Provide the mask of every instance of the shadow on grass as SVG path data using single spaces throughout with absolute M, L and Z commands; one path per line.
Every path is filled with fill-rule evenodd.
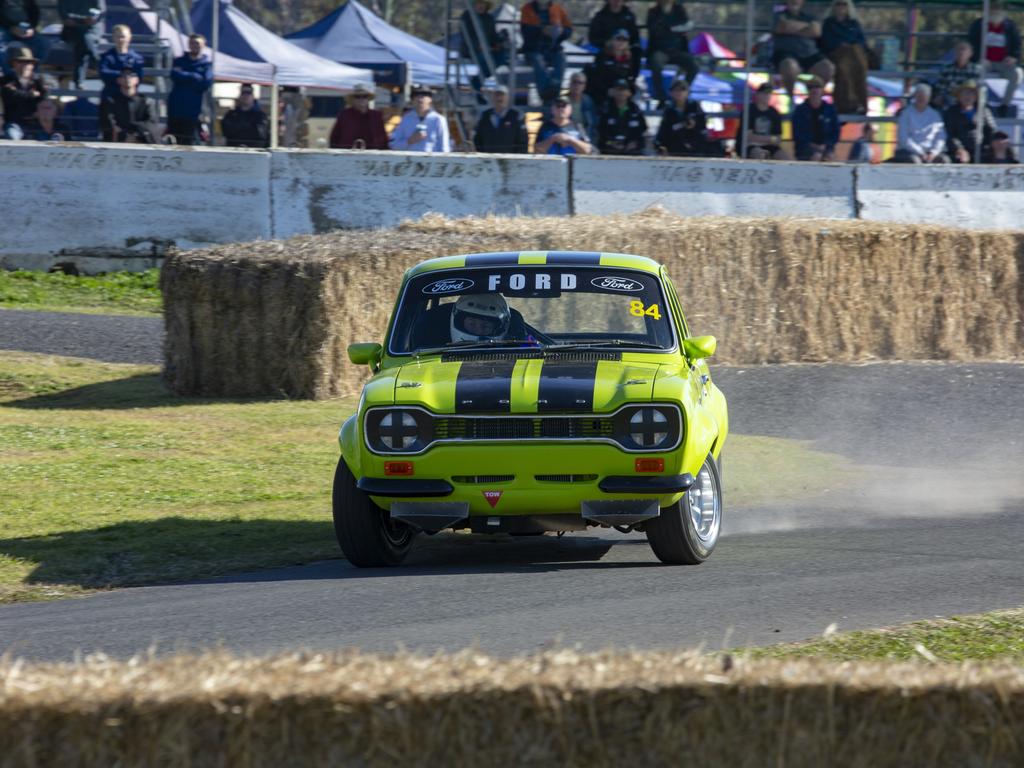
M 279 401 L 285 398 L 259 397 L 240 398 L 236 397 L 213 398 L 209 397 L 186 397 L 171 393 L 163 383 L 159 374 L 139 374 L 126 378 L 74 387 L 69 389 L 0 402 L 7 407 L 30 409 L 105 410 L 158 407 L 170 407 L 233 403 L 253 403 Z

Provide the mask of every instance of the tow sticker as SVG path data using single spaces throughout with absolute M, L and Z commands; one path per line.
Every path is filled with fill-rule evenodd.
M 495 508 L 500 499 L 503 494 L 503 491 L 482 491 L 483 496 L 492 508 Z

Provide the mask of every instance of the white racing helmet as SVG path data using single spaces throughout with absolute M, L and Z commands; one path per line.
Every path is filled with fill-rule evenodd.
M 451 313 L 450 328 L 451 340 L 455 342 L 466 341 L 479 341 L 504 338 L 510 326 L 510 310 L 504 297 L 499 293 L 462 295 L 458 300 Z

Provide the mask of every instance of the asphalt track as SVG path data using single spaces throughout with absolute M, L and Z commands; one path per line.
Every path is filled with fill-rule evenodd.
M 221 646 L 247 653 L 357 646 L 367 650 L 453 650 L 472 644 L 501 655 L 555 646 L 654 648 L 703 645 L 709 648 L 778 642 L 813 637 L 835 622 L 842 631 L 1024 604 L 1024 366 L 1013 364 L 935 364 L 803 365 L 713 369 L 729 399 L 734 432 L 805 439 L 817 448 L 842 454 L 865 472 L 859 485 L 795 502 L 784 501 L 772 477 L 764 477 L 763 502 L 745 509 L 727 506 L 724 537 L 712 559 L 700 567 L 665 567 L 658 564 L 642 536 L 611 533 L 516 539 L 450 535 L 422 539 L 404 568 L 360 571 L 339 560 L 196 583 L 129 589 L 59 602 L 0 606 L 0 649 L 37 659 L 70 659 L 78 651 L 124 656 L 154 648 L 161 652 Z M 90 343 L 76 346 L 77 354 L 111 355 L 106 345 L 153 350 L 153 328 L 134 317 L 90 327 Z M 0 347 L 48 351 L 32 340 L 61 337 L 61 322 L 81 322 L 81 316 L 13 319 L 0 312 Z M 35 329 L 22 340 L 18 327 L 35 324 Z M 131 360 L 150 363 L 147 351 Z

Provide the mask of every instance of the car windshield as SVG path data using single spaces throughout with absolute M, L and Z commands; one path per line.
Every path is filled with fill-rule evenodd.
M 395 355 L 477 348 L 553 348 L 579 346 L 608 346 L 668 350 L 675 346 L 671 314 L 657 275 L 620 268 L 560 266 L 521 266 L 447 270 L 424 274 L 409 280 L 403 293 L 388 344 L 389 353 Z

